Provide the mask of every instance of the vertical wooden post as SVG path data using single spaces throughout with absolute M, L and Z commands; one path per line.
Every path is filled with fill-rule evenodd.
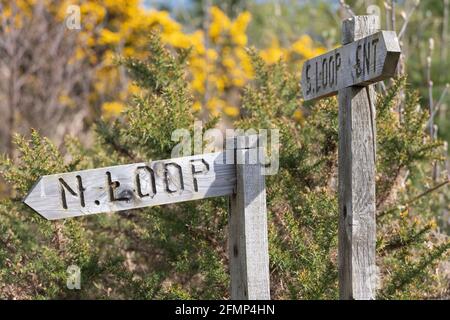
M 376 225 L 375 221 L 376 205 L 375 201 L 376 131 L 373 85 L 364 87 L 352 86 L 339 91 L 339 212 L 339 290 L 341 299 L 375 299 L 376 281 L 375 249 L 376 239 Z M 343 45 L 373 34 L 379 30 L 379 16 L 356 16 L 344 21 L 342 28 Z
M 231 145 L 227 140 L 227 148 L 234 148 L 234 159 L 236 167 L 237 183 L 235 194 L 230 197 L 229 223 L 229 254 L 231 281 L 231 299 L 253 299 L 261 300 L 270 299 L 269 270 L 268 239 L 266 202 L 265 179 L 261 169 L 261 165 L 257 160 L 258 151 L 257 147 L 258 141 L 258 136 L 238 136 L 233 138 Z

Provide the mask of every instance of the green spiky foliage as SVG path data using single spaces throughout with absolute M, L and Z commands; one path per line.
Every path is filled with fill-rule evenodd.
M 16 162 L 4 157 L 0 164 L 1 174 L 11 187 L 11 198 L 0 202 L 0 298 L 126 298 L 149 299 L 229 298 L 229 282 L 227 240 L 227 199 L 220 198 L 77 218 L 54 222 L 45 221 L 20 202 L 40 175 L 153 159 L 166 159 L 177 142 L 170 141 L 173 129 L 184 128 L 192 131 L 195 117 L 184 68 L 187 52 L 172 52 L 162 46 L 157 36 L 151 36 L 148 59 L 142 61 L 131 59 L 119 61 L 127 68 L 131 77 L 141 89 L 141 93 L 133 98 L 123 115 L 114 121 L 100 121 L 95 128 L 96 143 L 87 149 L 75 138 L 67 138 L 63 154 L 36 132 L 32 132 L 31 138 L 17 137 L 15 141 L 20 154 Z M 282 62 L 272 66 L 266 66 L 254 51 L 249 51 L 254 63 L 255 79 L 243 92 L 243 114 L 234 124 L 237 128 L 276 128 L 280 130 L 280 170 L 276 175 L 267 177 L 271 280 L 272 297 L 279 299 L 338 299 L 337 268 L 337 157 L 338 123 L 336 98 L 324 100 L 304 111 L 308 116 L 301 124 L 293 120 L 292 113 L 302 107 L 298 75 L 292 74 Z M 447 179 L 441 176 L 437 185 L 429 179 L 432 163 L 440 160 L 440 142 L 431 143 L 424 131 L 428 113 L 418 106 L 418 96 L 406 86 L 406 79 L 397 79 L 385 95 L 379 95 L 377 105 L 378 144 L 377 179 L 377 224 L 378 232 L 377 255 L 380 278 L 379 297 L 384 299 L 448 297 L 448 280 L 443 263 L 448 259 L 450 240 L 436 228 L 435 219 L 443 205 L 439 198 L 447 189 Z M 82 290 L 75 291 L 66 289 L 67 267 L 73 264 L 80 266 L 82 274 Z M 404 112 L 401 122 L 394 111 L 401 102 Z M 204 128 L 213 127 L 218 119 L 211 119 Z

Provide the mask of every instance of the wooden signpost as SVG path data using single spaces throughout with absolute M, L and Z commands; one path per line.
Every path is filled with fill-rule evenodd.
M 265 181 L 261 164 L 257 159 L 260 148 L 258 136 L 238 136 L 227 142 L 227 150 L 220 152 L 152 162 L 117 166 L 45 176 L 41 177 L 23 201 L 43 216 L 50 220 L 144 207 L 221 196 L 230 196 L 229 225 L 229 247 L 232 299 L 270 299 L 269 286 L 269 265 Z M 400 47 L 395 33 L 390 31 L 379 31 L 379 18 L 375 16 L 357 16 L 342 22 L 343 46 L 304 63 L 302 74 L 302 84 L 304 99 L 311 100 L 338 94 L 339 104 L 339 281 L 341 299 L 374 299 L 377 279 L 375 260 L 376 227 L 375 220 L 375 177 L 376 137 L 373 83 L 393 76 L 400 56 Z
M 51 175 L 41 177 L 28 194 L 24 202 L 44 217 L 49 220 L 131 209 L 199 199 L 216 196 L 225 196 L 232 195 L 236 179 L 234 166 L 224 164 L 223 160 L 225 153 L 221 152 L 181 158 L 143 163 L 124 165 Z
M 327 97 L 337 94 L 339 90 L 352 86 L 365 86 L 394 76 L 397 64 L 400 54 L 400 48 L 395 31 L 380 31 L 360 39 L 349 43 L 341 47 L 305 62 L 303 66 L 302 77 L 303 92 L 305 100 L 309 100 Z M 350 29 L 347 37 L 353 37 Z
M 45 218 L 51 220 L 138 208 L 222 196 L 230 196 L 229 227 L 229 247 L 231 282 L 231 299 L 270 299 L 269 284 L 269 267 L 265 180 L 260 162 L 253 156 L 258 156 L 258 136 L 246 136 L 233 138 L 227 141 L 227 149 L 223 152 L 219 152 L 166 160 L 109 167 L 43 176 L 38 180 L 23 201 Z
M 375 299 L 377 279 L 375 259 L 376 229 L 375 213 L 376 213 L 375 197 L 376 133 L 374 88 L 370 84 L 393 76 L 400 56 L 400 46 L 394 32 L 380 31 L 379 16 L 356 16 L 344 21 L 342 29 L 343 46 L 325 54 L 305 62 L 303 69 L 302 86 L 305 100 L 316 99 L 338 94 L 339 106 L 339 213 L 339 287 L 341 299 Z

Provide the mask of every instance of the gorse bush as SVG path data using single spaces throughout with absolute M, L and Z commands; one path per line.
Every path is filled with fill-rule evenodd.
M 176 127 L 192 130 L 196 115 L 191 107 L 195 102 L 187 84 L 185 66 L 189 52 L 184 50 L 173 53 L 163 46 L 155 34 L 150 40 L 148 57 L 144 59 L 127 58 L 120 61 L 140 90 L 115 122 L 101 121 L 96 125 L 94 146 L 86 148 L 74 137 L 67 137 L 63 154 L 34 130 L 30 139 L 18 136 L 15 140 L 20 155 L 16 161 L 4 157 L 0 164 L 2 176 L 14 190 L 13 197 L 0 202 L 0 298 L 82 298 L 193 299 L 229 298 L 229 281 L 227 239 L 227 198 L 219 198 L 69 219 L 57 222 L 47 222 L 20 202 L 40 175 L 118 164 L 168 158 L 177 141 L 171 141 L 171 133 Z M 338 299 L 337 266 L 337 240 L 338 218 L 337 191 L 337 160 L 338 120 L 336 99 L 328 99 L 304 109 L 309 115 L 301 124 L 293 120 L 292 114 L 302 106 L 298 72 L 292 73 L 283 62 L 267 65 L 256 51 L 248 51 L 256 77 L 242 92 L 242 115 L 233 123 L 236 128 L 278 128 L 280 132 L 280 170 L 275 176 L 267 176 L 271 280 L 272 297 L 278 299 Z M 442 177 L 437 187 L 430 180 L 432 163 L 440 160 L 440 142 L 431 142 L 425 131 L 428 115 L 424 108 L 418 106 L 418 95 L 408 88 L 405 77 L 396 80 L 386 93 L 378 96 L 377 107 L 378 144 L 377 173 L 377 264 L 379 268 L 379 297 L 384 299 L 448 297 L 448 280 L 441 264 L 447 260 L 450 246 L 449 238 L 440 233 L 435 221 L 443 205 L 439 197 L 446 191 L 447 177 Z M 66 289 L 66 267 L 74 264 L 81 268 L 81 290 Z M 401 122 L 394 110 L 400 102 L 404 113 Z M 204 128 L 214 127 L 218 120 L 212 117 Z

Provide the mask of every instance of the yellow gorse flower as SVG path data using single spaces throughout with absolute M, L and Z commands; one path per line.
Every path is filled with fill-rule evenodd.
M 230 33 L 232 41 L 237 45 L 240 46 L 245 46 L 247 43 L 247 36 L 245 33 L 245 31 L 251 19 L 251 15 L 250 13 L 245 11 L 240 14 L 239 15 L 236 19 L 236 20 L 232 22 L 230 29 Z
M 116 115 L 118 114 L 123 110 L 124 106 L 122 103 L 115 101 L 111 102 L 107 102 L 103 103 L 102 108 L 102 109 L 106 116 Z
M 210 10 L 211 19 L 212 21 L 209 27 L 209 35 L 211 39 L 215 42 L 217 42 L 222 34 L 230 29 L 231 23 L 230 19 L 226 16 L 224 12 L 220 10 L 221 9 L 215 6 L 212 6 Z

